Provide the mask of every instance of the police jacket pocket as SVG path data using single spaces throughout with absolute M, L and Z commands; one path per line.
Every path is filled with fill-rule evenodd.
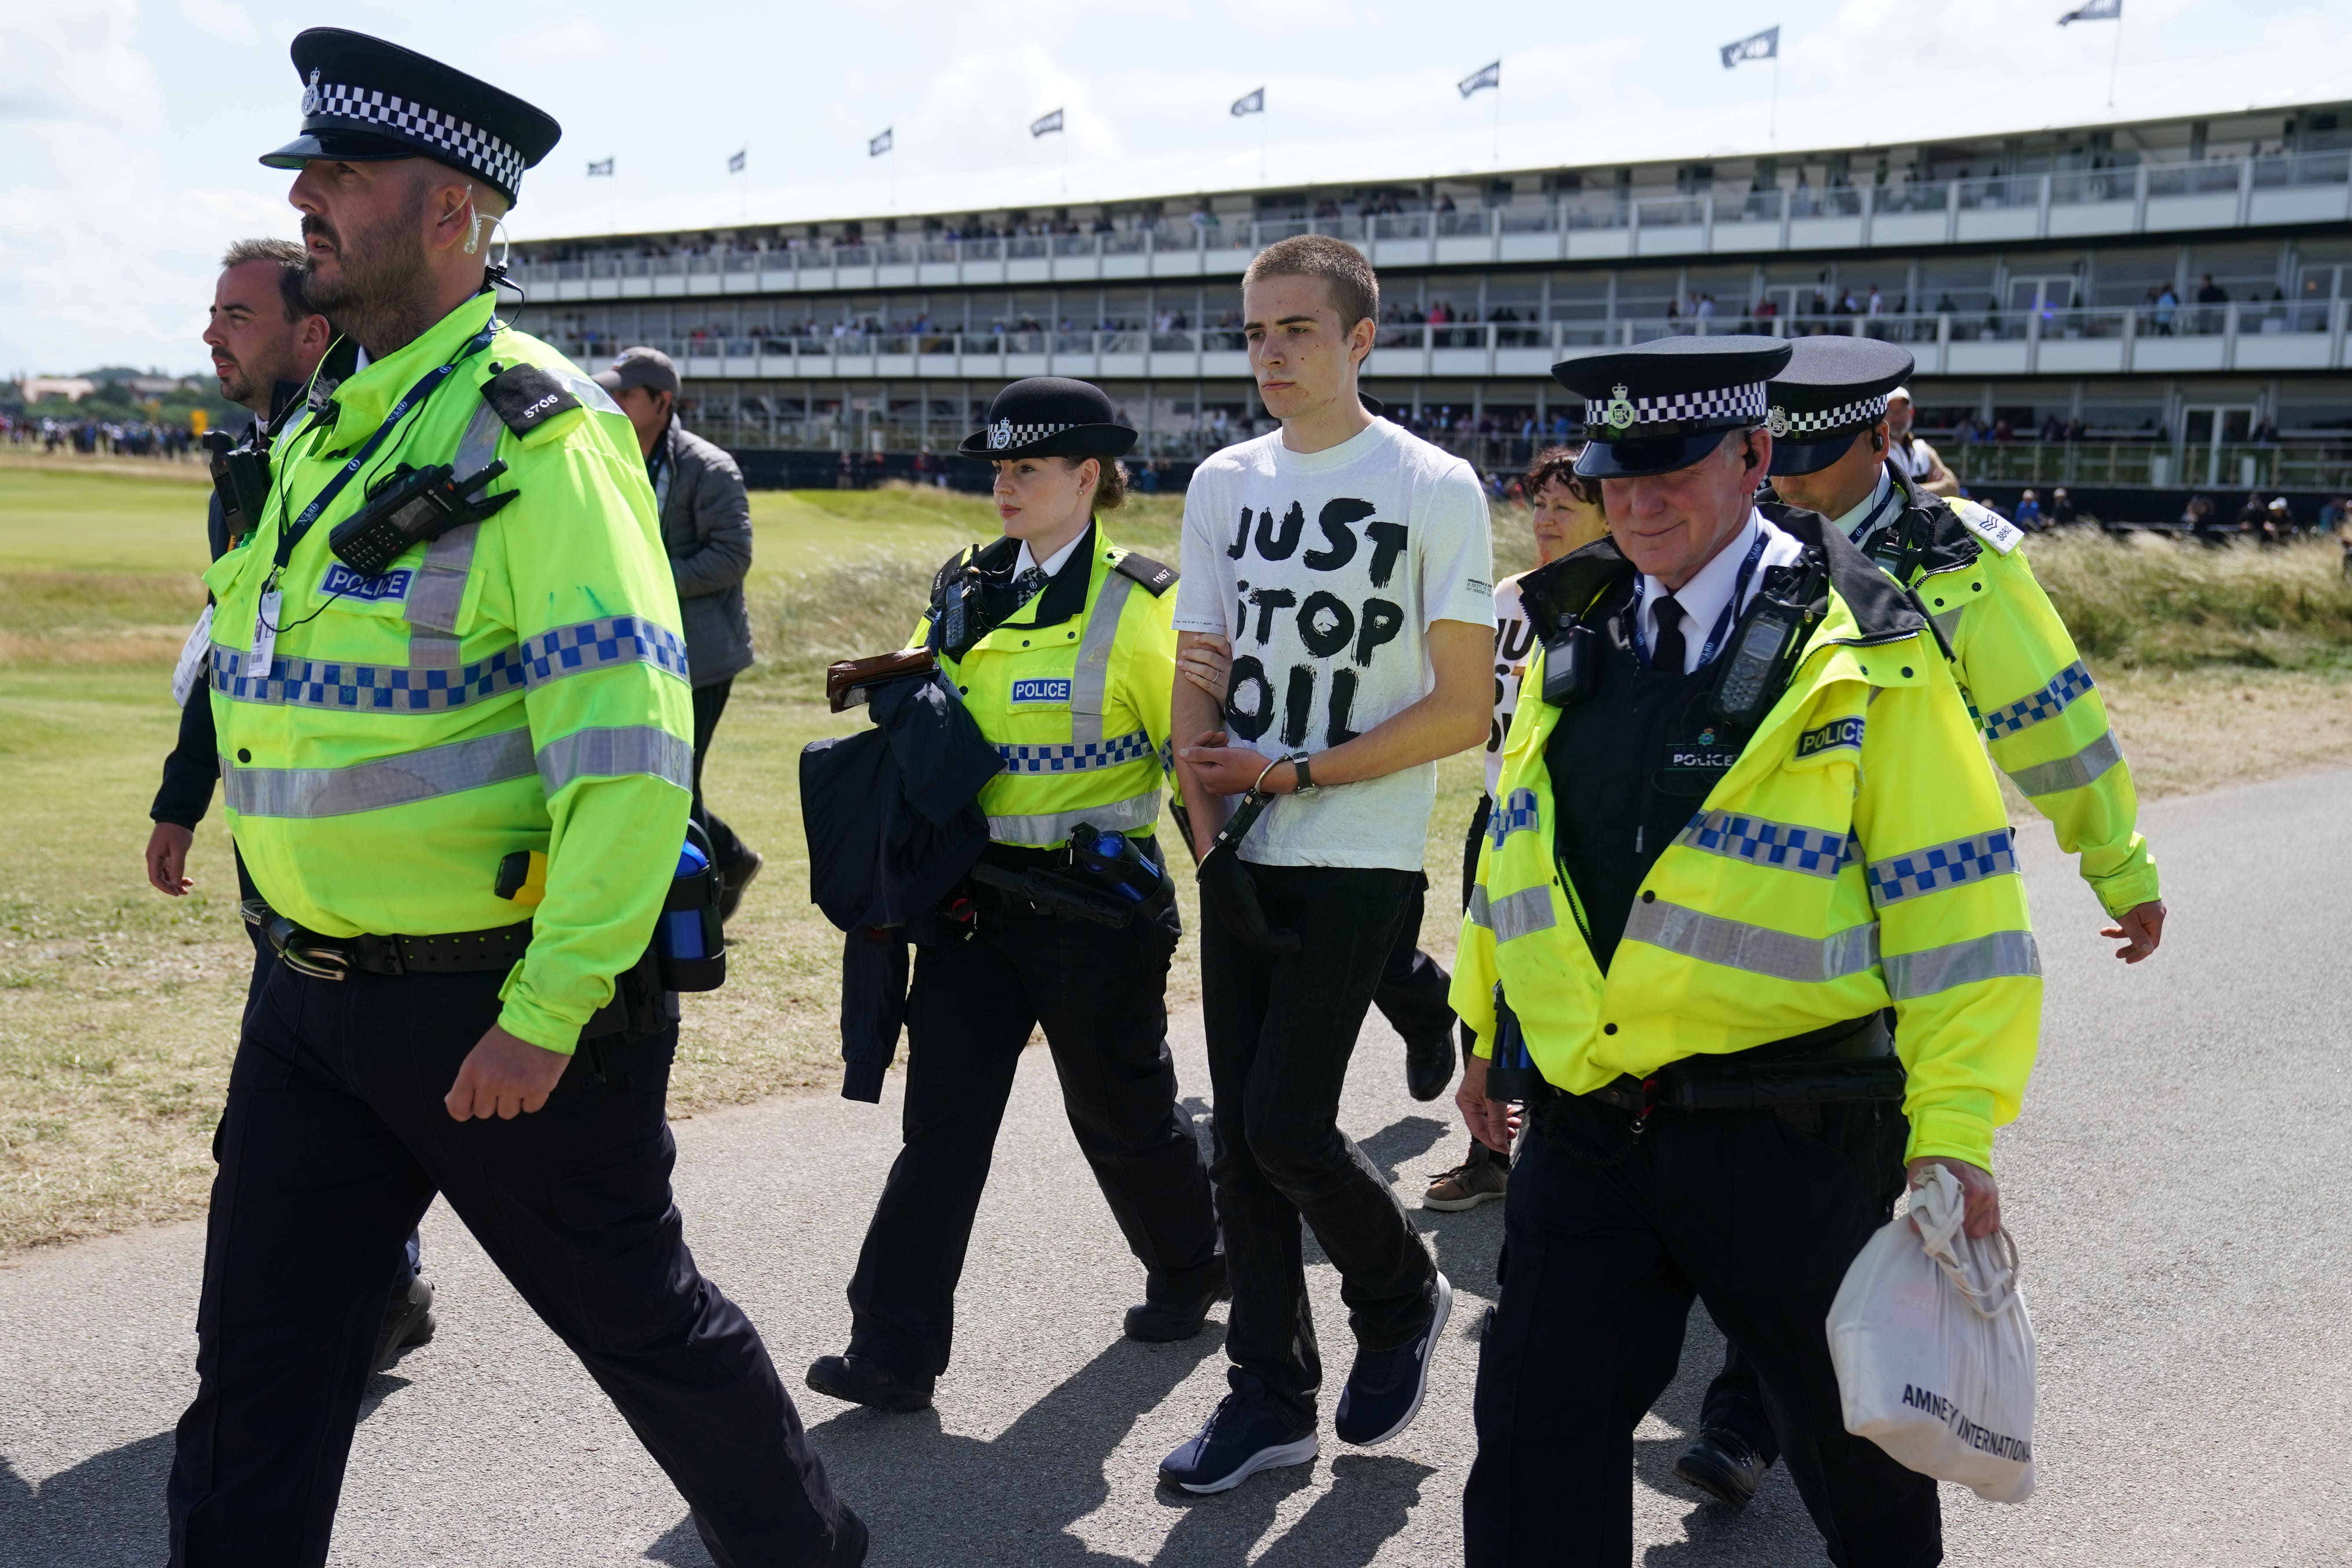
M 1530 1120 L 1536 1132 L 1544 1139 L 1549 1153 L 1589 1167 L 1610 1167 L 1622 1163 L 1635 1151 L 1640 1135 L 1640 1123 L 1634 1114 L 1586 1097 L 1552 1092 L 1530 1105 Z

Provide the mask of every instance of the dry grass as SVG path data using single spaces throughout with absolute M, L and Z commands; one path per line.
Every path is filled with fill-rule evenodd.
M 234 1041 L 250 953 L 234 913 L 233 876 L 218 819 L 198 833 L 191 898 L 169 901 L 145 889 L 138 860 L 159 763 L 173 738 L 163 668 L 202 599 L 186 571 L 129 571 L 140 550 L 202 552 L 186 491 L 103 476 L 0 473 L 0 502 L 32 494 L 60 510 L 34 516 L 0 503 L 0 748 L 18 850 L 0 884 L 0 1255 L 203 1212 L 211 1172 L 208 1146 Z M 711 801 L 769 859 L 735 923 L 729 986 L 689 1002 L 671 1101 L 677 1113 L 837 1083 L 838 935 L 808 901 L 795 763 L 804 743 L 864 721 L 827 713 L 814 698 L 815 670 L 829 659 L 895 647 L 911 624 L 931 574 L 956 542 L 994 531 L 985 500 L 901 488 L 879 491 L 767 493 L 754 498 L 761 558 L 751 591 L 767 662 L 738 688 L 709 766 Z M 2037 541 L 2034 559 L 2062 605 L 2083 619 L 2115 721 L 2147 798 L 2317 766 L 2352 757 L 2352 678 L 2341 668 L 2347 623 L 2327 550 L 2226 557 L 2094 539 Z M 1446 763 L 1428 852 L 1438 889 L 1448 888 L 1479 771 L 1467 755 Z M 1112 523 L 1116 535 L 1149 553 L 1173 558 L 1179 502 L 1156 497 Z M 57 522 L 84 502 L 108 510 L 104 571 L 68 569 L 92 551 Z M 1524 515 L 1497 510 L 1497 573 L 1527 563 Z M 1455 924 L 1444 894 L 1432 898 L 1423 940 L 1441 958 L 1452 951 Z M 1198 995 L 1193 945 L 1184 944 L 1171 985 L 1175 1005 Z M 2145 624 L 2161 614 L 2194 629 L 2194 637 Z

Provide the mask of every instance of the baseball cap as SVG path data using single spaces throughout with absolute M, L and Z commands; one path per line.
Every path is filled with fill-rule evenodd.
M 651 347 L 640 345 L 625 348 L 615 357 L 610 368 L 597 374 L 593 379 L 609 393 L 615 394 L 631 386 L 677 394 L 680 387 L 680 380 L 674 361 L 666 353 Z

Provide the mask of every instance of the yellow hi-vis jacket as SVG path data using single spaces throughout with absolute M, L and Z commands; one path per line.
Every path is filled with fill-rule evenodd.
M 2100 695 L 2066 627 L 2030 568 L 2018 528 L 1972 500 L 1929 496 L 1895 474 L 1904 508 L 1894 525 L 1896 544 L 1908 549 L 1909 581 L 1953 652 L 1955 672 L 1995 763 L 2051 822 L 2062 851 L 2080 856 L 2079 870 L 2110 915 L 2159 898 L 2158 869 L 2146 840 L 2136 829 L 2137 798 L 2130 770 L 2115 738 Z
M 545 343 L 508 329 L 462 363 L 386 440 L 292 550 L 267 668 L 250 660 L 257 605 L 282 533 L 426 373 L 450 361 L 489 322 L 493 300 L 473 297 L 415 342 L 352 375 L 274 445 L 270 499 L 250 541 L 223 556 L 205 577 L 215 598 L 211 686 L 230 826 L 257 887 L 276 910 L 324 935 L 427 935 L 509 926 L 526 912 L 492 891 L 500 859 L 516 850 L 544 850 L 550 862 L 527 955 L 506 979 L 499 1025 L 535 1046 L 570 1053 L 582 1026 L 643 953 L 677 862 L 689 798 L 691 708 L 677 602 L 633 430 L 609 397 Z M 494 516 L 411 548 L 379 575 L 359 578 L 330 552 L 330 534 L 397 465 L 450 464 L 466 479 L 495 457 L 509 466 L 489 490 L 520 494 Z M 499 368 L 539 366 L 562 391 L 519 413 L 519 436 L 478 391 Z
M 1154 830 L 1160 813 L 1161 784 L 1172 768 L 1170 731 L 1176 637 L 1172 626 L 1174 570 L 1113 544 L 1097 522 L 1062 571 L 1087 570 L 1085 600 L 1073 616 L 1039 624 L 1058 608 L 1053 585 L 1040 592 L 956 660 L 940 652 L 940 667 L 1006 764 L 978 796 L 993 842 L 1038 848 L 1061 847 L 1079 822 L 1142 837 Z M 1018 545 L 1002 542 L 959 552 L 940 571 L 940 586 L 984 550 L 1003 552 L 1006 565 Z M 919 620 L 908 646 L 924 647 L 929 637 L 930 616 Z
M 1829 560 L 1831 599 L 1780 700 L 1644 880 L 1607 974 L 1597 965 L 1555 847 L 1556 815 L 1545 752 L 1561 710 L 1541 700 L 1545 650 L 1538 644 L 1507 742 L 1497 799 L 1460 944 L 1450 1001 L 1491 1058 L 1496 984 L 1520 1020 L 1533 1061 L 1549 1083 L 1575 1095 L 1697 1055 L 1742 1051 L 1894 1007 L 1911 1156 L 1952 1155 L 1989 1168 L 1993 1130 L 2014 1117 L 2035 1056 L 2042 992 L 2038 957 L 2000 796 L 1948 669 L 1922 622 L 1890 580 L 1821 518 L 1801 512 L 1776 522 Z M 1616 548 L 1605 540 L 1522 579 L 1522 593 L 1541 637 L 1583 606 L 1545 603 L 1565 567 Z

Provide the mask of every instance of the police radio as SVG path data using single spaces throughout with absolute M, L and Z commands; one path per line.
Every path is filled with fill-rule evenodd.
M 404 464 L 371 490 L 365 504 L 352 516 L 335 527 L 330 536 L 331 550 L 354 573 L 366 578 L 378 575 L 412 545 L 433 540 L 462 524 L 486 520 L 520 496 L 518 489 L 486 497 L 481 491 L 507 469 L 503 460 L 495 460 L 467 479 L 457 480 L 449 465 L 430 465 L 419 469 Z
M 231 538 L 254 531 L 268 496 L 268 458 L 249 445 L 239 445 L 226 431 L 210 431 L 202 439 L 208 455 L 211 476 L 222 510 L 226 531 Z
M 1816 595 L 1822 584 L 1819 565 L 1809 563 L 1804 566 L 1770 568 L 1764 574 L 1756 597 L 1737 630 L 1709 696 L 1709 709 L 1717 719 L 1743 731 L 1754 730 L 1778 700 L 1813 626 L 1826 612 L 1826 602 Z

